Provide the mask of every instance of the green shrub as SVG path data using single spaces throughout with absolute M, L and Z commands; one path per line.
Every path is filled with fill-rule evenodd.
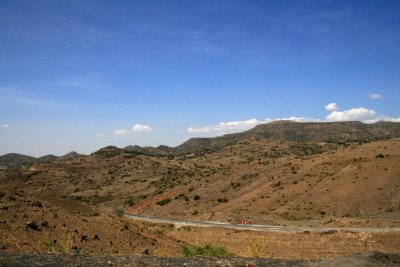
M 120 209 L 117 209 L 115 212 L 118 217 L 122 217 L 124 215 L 124 211 Z
M 199 213 L 198 210 L 194 210 L 192 213 L 193 216 L 194 214 L 194 216 L 198 214 Z
M 175 199 L 177 199 L 181 198 L 185 196 L 185 194 L 181 194 L 183 193 L 179 194 L 178 196 L 175 196 Z
M 223 197 L 225 198 L 219 198 L 218 197 L 217 202 L 224 202 L 224 203 L 228 202 L 227 198 Z
M 208 244 L 204 246 L 195 246 L 191 247 L 187 246 L 186 245 L 182 246 L 182 252 L 185 257 L 203 256 L 220 257 L 232 256 L 232 254 L 228 252 L 226 248 L 224 247 L 213 246 L 213 245 Z
M 196 201 L 200 199 L 202 198 L 198 195 L 196 195 L 192 198 Z
M 164 234 L 163 230 L 157 229 L 153 231 L 153 233 L 159 236 L 163 235 Z
M 132 207 L 135 203 L 136 202 L 132 199 L 130 199 L 125 202 L 128 206 Z
M 169 198 L 165 198 L 167 199 L 164 199 L 155 203 L 158 204 L 156 205 L 163 206 L 171 202 L 171 199 Z
M 380 153 L 381 154 L 376 155 L 375 158 L 384 158 L 385 156 L 384 155 Z
M 91 213 L 90 216 L 97 217 L 95 216 L 100 216 L 100 215 L 99 211 L 98 211 Z
M 155 195 L 163 194 L 165 192 L 161 189 L 158 189 L 155 193 Z

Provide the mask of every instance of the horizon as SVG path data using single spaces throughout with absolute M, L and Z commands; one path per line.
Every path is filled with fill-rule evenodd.
M 240 133 L 254 129 L 258 126 L 266 124 L 281 123 L 301 123 L 299 124 L 308 123 L 340 123 L 353 122 L 365 124 L 373 124 L 383 122 L 389 122 L 400 123 L 396 121 L 391 121 L 381 120 L 374 122 L 351 121 L 304 121 L 284 120 L 274 120 L 258 124 L 252 128 L 239 132 L 231 133 L 227 133 L 219 136 L 207 137 L 193 137 L 175 146 L 170 146 L 163 144 L 156 146 L 139 146 L 143 148 L 156 148 L 160 146 L 166 146 L 170 148 L 174 148 L 178 147 L 191 139 L 211 138 L 220 137 L 231 134 Z M 139 145 L 133 144 L 129 144 L 123 147 L 120 147 L 112 145 L 106 145 L 88 153 L 81 153 L 78 151 L 69 151 L 64 154 L 60 155 L 54 155 L 53 153 L 42 155 L 35 156 L 31 155 L 12 152 L 4 154 L 0 154 L 2 156 L 10 154 L 14 154 L 33 157 L 35 158 L 39 158 L 47 156 L 53 156 L 60 157 L 65 156 L 72 153 L 76 153 L 80 155 L 87 156 L 100 150 L 109 147 L 115 147 L 119 149 L 124 149 L 130 146 L 137 146 Z
M 166 145 L 174 147 L 193 137 L 212 137 L 248 130 L 262 123 L 288 119 L 299 122 L 359 121 L 369 124 L 381 120 L 400 122 L 400 1 L 313 1 L 301 2 L 281 1 L 277 2 L 251 1 L 154 1 L 150 2 L 130 1 L 39 1 L 0 1 L 0 155 L 15 153 L 38 157 L 49 154 L 64 155 L 72 150 L 85 155 L 109 145 L 124 147 L 130 145 L 151 146 Z

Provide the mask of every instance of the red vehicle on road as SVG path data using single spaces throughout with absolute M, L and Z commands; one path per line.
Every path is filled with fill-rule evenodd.
M 238 219 L 237 224 L 245 225 L 252 224 L 252 222 L 248 220 L 239 220 Z

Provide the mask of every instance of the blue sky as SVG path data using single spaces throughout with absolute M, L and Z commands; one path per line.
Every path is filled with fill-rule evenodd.
M 400 121 L 400 1 L 221 1 L 60 1 L 35 1 L 1 0 L 0 5 L 0 154 L 14 152 L 38 156 L 51 153 L 61 155 L 73 150 L 82 153 L 90 153 L 107 145 L 177 145 L 193 136 L 214 136 L 248 129 L 260 123 L 289 118 L 300 121 L 321 121 L 360 120 L 366 122 L 381 120 Z

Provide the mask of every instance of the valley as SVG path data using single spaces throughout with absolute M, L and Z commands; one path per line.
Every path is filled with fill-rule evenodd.
M 375 249 L 390 253 L 400 253 L 400 232 L 372 233 L 365 231 L 338 230 L 318 233 L 306 230 L 295 233 L 254 232 L 235 229 L 220 230 L 195 226 L 177 227 L 169 223 L 158 224 L 127 219 L 123 214 L 196 221 L 207 221 L 234 224 L 244 221 L 254 225 L 265 225 L 293 227 L 315 227 L 338 228 L 342 227 L 400 229 L 400 123 L 378 123 L 369 125 L 360 123 L 298 123 L 282 121 L 258 126 L 248 132 L 207 139 L 192 139 L 176 148 L 105 147 L 89 155 L 71 154 L 72 156 L 1 168 L 0 175 L 1 208 L 0 213 L 1 244 L 3 252 L 75 252 L 79 253 L 146 254 L 161 256 L 182 256 L 182 247 L 211 244 L 225 247 L 235 255 L 245 257 L 263 257 L 315 259 L 321 257 L 334 257 Z M 271 251 L 273 243 L 285 245 L 290 247 L 287 253 L 280 249 Z M 240 237 L 245 249 L 235 247 Z M 295 244 L 291 239 L 299 239 Z

